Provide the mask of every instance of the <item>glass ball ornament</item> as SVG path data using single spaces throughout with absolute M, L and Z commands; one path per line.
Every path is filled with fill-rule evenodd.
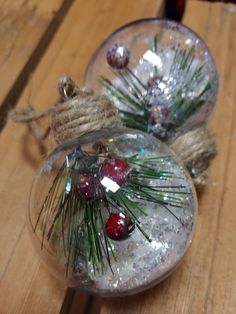
M 192 240 L 197 214 L 197 203 L 193 185 L 186 171 L 172 152 L 164 143 L 144 132 L 125 128 L 119 129 L 114 128 L 91 132 L 56 148 L 49 156 L 39 170 L 33 182 L 29 203 L 28 222 L 34 244 L 43 261 L 52 273 L 73 288 L 95 294 L 106 296 L 112 296 L 134 294 L 155 285 L 171 273 L 181 261 Z
M 215 105 L 218 88 L 218 77 L 215 63 L 207 46 L 201 38 L 189 28 L 177 22 L 161 19 L 151 18 L 133 22 L 122 27 L 112 33 L 100 46 L 94 54 L 88 66 L 85 80 L 85 84 L 102 93 L 108 95 L 120 111 L 121 117 L 125 126 L 135 128 L 146 131 L 167 142 L 171 142 L 178 136 L 205 123 Z M 163 113 L 153 119 L 153 113 L 157 111 Z M 121 50 L 120 54 L 114 53 Z

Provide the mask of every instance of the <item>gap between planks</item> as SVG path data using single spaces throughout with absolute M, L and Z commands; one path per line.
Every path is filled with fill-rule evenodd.
M 52 19 L 35 48 L 29 57 L 29 58 L 5 97 L 2 102 L 0 109 L 0 133 L 6 124 L 8 111 L 16 106 L 17 102 L 20 97 L 23 90 L 29 81 L 32 74 L 42 58 L 47 48 L 51 42 L 54 36 L 74 1 L 75 0 L 64 0 Z

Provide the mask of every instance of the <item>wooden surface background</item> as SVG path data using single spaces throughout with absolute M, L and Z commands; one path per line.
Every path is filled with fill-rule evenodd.
M 212 52 L 218 68 L 220 80 L 220 91 L 216 108 L 210 123 L 217 140 L 219 153 L 212 166 L 209 185 L 199 199 L 199 218 L 195 239 L 181 266 L 171 276 L 158 286 L 136 296 L 113 299 L 105 299 L 90 297 L 66 289 L 64 285 L 51 276 L 41 265 L 31 244 L 25 223 L 25 215 L 31 182 L 37 168 L 43 158 L 44 151 L 35 142 L 24 125 L 16 125 L 11 122 L 4 124 L 4 118 L 11 107 L 23 108 L 29 102 L 38 110 L 44 110 L 57 99 L 56 82 L 59 76 L 69 74 L 81 84 L 86 66 L 91 55 L 102 40 L 115 29 L 123 24 L 135 19 L 151 16 L 161 16 L 163 9 L 163 1 L 149 0 L 106 0 L 98 1 L 94 0 L 64 1 L 60 0 L 42 1 L 9 0 L 1 3 L 0 18 L 1 51 L 0 56 L 0 103 L 0 117 L 2 129 L 0 144 L 0 155 L 1 169 L 0 192 L 1 215 L 0 226 L 0 313 L 68 313 L 73 314 L 88 313 L 115 314 L 132 313 L 151 314 L 194 313 L 221 314 L 236 313 L 236 214 L 235 210 L 236 198 L 235 188 L 236 172 L 236 122 L 235 99 L 236 65 L 235 61 L 236 45 L 236 6 L 228 4 L 193 1 L 188 2 L 183 22 L 194 30 L 205 40 Z

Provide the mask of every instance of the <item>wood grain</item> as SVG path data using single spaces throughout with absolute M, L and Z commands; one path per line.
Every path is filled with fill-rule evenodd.
M 158 313 L 167 314 L 171 313 L 182 314 L 186 313 L 197 314 L 205 313 L 210 314 L 231 314 L 236 313 L 236 244 L 235 240 L 236 234 L 236 222 L 235 205 L 236 201 L 235 186 L 236 172 L 235 168 L 236 154 L 236 122 L 235 99 L 236 66 L 235 59 L 236 43 L 235 39 L 236 33 L 236 6 L 219 3 L 189 1 L 183 22 L 201 35 L 209 46 L 213 54 L 218 68 L 220 80 L 220 91 L 216 108 L 211 123 L 211 128 L 215 134 L 217 141 L 219 153 L 212 166 L 209 185 L 199 199 L 199 216 L 196 234 L 192 245 L 182 264 L 174 274 L 158 286 L 137 296 L 123 298 L 102 300 L 101 314 L 135 313 L 150 314 Z
M 38 146 L 32 138 L 24 125 L 16 125 L 9 121 L 1 135 L 0 150 L 1 173 L 0 188 L 1 218 L 0 223 L 0 313 L 59 313 L 66 291 L 65 285 L 50 276 L 40 264 L 36 253 L 32 247 L 25 223 L 25 215 L 30 188 L 35 172 L 43 158 L 42 147 Z M 27 86 L 16 107 L 21 108 L 30 101 L 37 110 L 42 110 L 54 102 L 57 97 L 56 88 L 56 82 L 59 76 L 67 74 L 82 82 L 86 65 L 91 55 L 102 40 L 115 29 L 125 23 L 138 18 L 157 15 L 163 1 L 149 0 L 128 1 L 123 0 L 117 1 L 104 0 L 101 2 L 94 0 L 87 1 L 83 0 L 74 2 L 65 18 L 32 76 L 31 80 Z M 14 73 L 14 60 L 8 73 Z M 27 37 L 25 33 L 21 40 L 24 41 Z
M 32 0 L 28 1 L 22 0 L 10 1 L 12 0 L 4 1 L 0 0 L 0 36 L 1 40 L 0 45 L 0 76 L 1 80 L 0 103 L 1 104 L 25 65 L 28 61 L 31 55 L 54 16 L 62 4 L 63 0 L 56 0 L 48 1 L 44 0 L 40 1 Z

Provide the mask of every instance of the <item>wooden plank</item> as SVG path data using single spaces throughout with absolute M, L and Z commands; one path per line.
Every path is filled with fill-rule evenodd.
M 5 1 L 0 0 L 0 36 L 1 40 L 0 45 L 0 75 L 1 79 L 0 104 L 2 103 L 19 75 L 25 66 L 48 26 L 63 3 L 63 0 L 56 0 L 48 1 L 44 0 L 40 1 L 32 0 L 28 1 L 20 0 L 13 1 L 9 0 Z
M 49 275 L 39 263 L 37 256 L 30 243 L 29 235 L 25 226 L 25 213 L 32 179 L 39 164 L 42 160 L 42 152 L 30 135 L 25 126 L 9 122 L 2 133 L 0 145 L 1 154 L 0 159 L 2 167 L 0 185 L 0 202 L 5 205 L 1 209 L 0 232 L 0 313 L 57 313 L 61 307 L 65 294 L 65 286 Z M 40 62 L 31 80 L 19 101 L 18 108 L 22 107 L 29 102 L 29 92 L 31 96 L 30 101 L 37 110 L 42 110 L 54 102 L 57 97 L 55 88 L 58 77 L 66 73 L 82 83 L 86 65 L 91 55 L 100 42 L 115 29 L 125 23 L 138 18 L 157 15 L 162 1 L 150 0 L 127 1 L 123 0 L 114 2 L 107 0 L 100 2 L 94 0 L 84 1 L 74 2 L 44 56 Z
M 184 23 L 201 35 L 210 47 L 217 64 L 220 80 L 220 90 L 217 107 L 211 122 L 211 127 L 217 138 L 219 153 L 212 166 L 209 185 L 199 200 L 199 219 L 195 237 L 192 246 L 179 269 L 170 277 L 162 283 L 150 290 L 138 295 L 125 298 L 103 300 L 100 314 L 135 313 L 150 314 L 159 313 L 189 313 L 194 314 L 205 313 L 218 314 L 225 313 L 230 314 L 236 313 L 236 268 L 235 264 L 236 256 L 236 246 L 235 242 L 236 232 L 235 205 L 236 200 L 235 191 L 235 171 L 236 148 L 235 144 L 236 124 L 236 113 L 234 103 L 235 96 L 236 66 L 234 54 L 236 50 L 235 34 L 236 16 L 236 6 L 219 3 L 212 4 L 189 1 L 184 19 Z

